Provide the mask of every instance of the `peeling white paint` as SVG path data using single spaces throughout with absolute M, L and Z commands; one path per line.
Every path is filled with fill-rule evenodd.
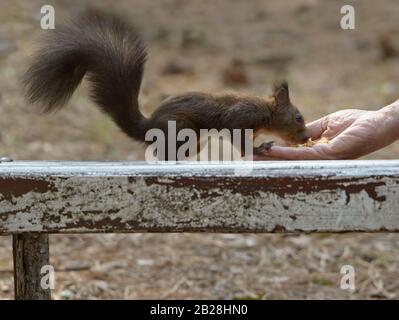
M 0 234 L 27 231 L 72 232 L 141 232 L 149 230 L 186 231 L 270 232 L 278 230 L 295 231 L 359 231 L 399 230 L 399 161 L 351 161 L 309 162 L 277 162 L 255 163 L 251 177 L 268 179 L 274 177 L 290 179 L 290 184 L 282 180 L 281 185 L 261 185 L 261 190 L 248 190 L 248 177 L 234 177 L 234 164 L 212 165 L 183 164 L 159 166 L 130 163 L 19 162 L 0 164 L 0 180 L 6 178 L 38 178 L 50 182 L 53 190 L 43 193 L 31 191 L 9 200 L 0 194 Z M 363 186 L 374 182 L 382 183 L 374 189 L 378 197 L 386 196 L 384 201 L 378 201 L 365 190 L 346 192 L 345 188 L 358 185 Z M 329 187 L 323 188 L 323 182 L 327 179 L 331 181 L 341 181 L 333 188 Z M 214 184 L 225 177 L 234 188 Z M 317 192 L 308 190 L 309 185 L 319 185 Z M 282 193 L 291 189 L 295 186 L 299 187 L 296 193 Z M 210 180 L 205 182 L 213 187 L 203 187 L 203 177 Z M 189 185 L 185 184 L 185 178 L 191 178 Z

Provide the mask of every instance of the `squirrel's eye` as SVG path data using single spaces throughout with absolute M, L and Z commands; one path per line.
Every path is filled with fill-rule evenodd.
M 304 121 L 303 117 L 299 114 L 297 114 L 295 118 L 295 121 L 300 124 L 301 123 L 305 122 Z

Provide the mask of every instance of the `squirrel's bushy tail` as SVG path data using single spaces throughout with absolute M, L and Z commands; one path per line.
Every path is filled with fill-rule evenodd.
M 26 73 L 23 80 L 27 97 L 30 102 L 37 102 L 43 105 L 44 110 L 49 112 L 61 107 L 66 103 L 82 80 L 85 74 L 90 84 L 91 97 L 104 112 L 110 115 L 119 127 L 130 136 L 139 140 L 144 141 L 144 124 L 146 120 L 139 111 L 138 98 L 146 56 L 146 49 L 136 32 L 125 22 L 118 17 L 95 10 L 88 10 L 69 24 L 45 31 L 47 34 L 32 64 Z

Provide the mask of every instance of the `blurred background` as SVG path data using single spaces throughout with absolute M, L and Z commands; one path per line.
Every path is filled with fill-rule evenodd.
M 273 80 L 284 77 L 289 81 L 292 99 L 309 121 L 344 108 L 359 108 L 375 110 L 399 98 L 399 2 L 395 0 L 372 1 L 310 0 L 205 0 L 201 1 L 171 0 L 78 1 L 0 0 L 0 156 L 7 155 L 15 159 L 112 160 L 143 160 L 144 148 L 123 135 L 113 123 L 96 109 L 87 97 L 87 87 L 83 85 L 62 112 L 44 117 L 33 107 L 24 102 L 19 79 L 27 67 L 40 35 L 40 7 L 46 4 L 54 5 L 57 25 L 89 5 L 118 12 L 127 17 L 141 32 L 148 45 L 149 53 L 140 99 L 142 112 L 149 115 L 165 96 L 185 91 L 202 91 L 213 92 L 234 91 L 268 95 Z M 56 270 L 56 288 L 53 296 L 58 299 L 99 298 L 196 298 L 237 299 L 318 298 L 399 298 L 399 236 L 390 234 L 300 235 L 232 235 L 182 234 L 154 235 L 150 234 L 112 235 L 51 235 L 51 262 Z M 13 298 L 11 237 L 0 237 L 0 298 Z M 356 292 L 350 293 L 340 289 L 340 266 L 351 263 L 356 269 Z M 355 7 L 356 30 L 341 30 L 341 6 L 351 4 Z M 399 156 L 399 142 L 366 157 L 377 159 L 393 159 Z

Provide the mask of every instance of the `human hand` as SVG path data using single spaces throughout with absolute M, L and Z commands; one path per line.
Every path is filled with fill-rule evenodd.
M 399 100 L 394 103 L 377 111 L 369 111 L 353 109 L 342 110 L 326 116 L 307 125 L 312 140 L 316 140 L 324 137 L 331 141 L 327 144 L 316 144 L 311 147 L 289 147 L 273 146 L 262 155 L 254 155 L 254 160 L 311 160 L 334 159 L 354 159 L 368 154 L 384 147 L 392 143 L 399 138 Z

